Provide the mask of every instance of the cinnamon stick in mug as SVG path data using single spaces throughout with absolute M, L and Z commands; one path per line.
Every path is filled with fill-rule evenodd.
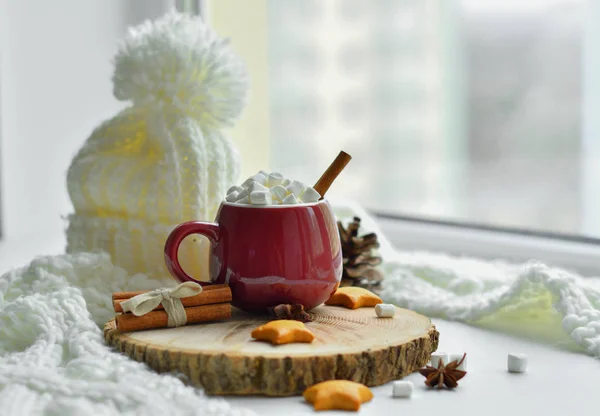
M 223 303 L 229 303 L 232 299 L 232 294 L 228 285 L 214 285 L 212 286 L 208 286 L 199 294 L 181 299 L 182 304 L 185 308 L 189 307 L 212 304 Z M 115 312 L 124 312 L 121 303 L 129 299 L 127 298 L 116 298 L 116 296 L 124 296 L 133 293 L 135 293 L 134 297 L 144 292 L 122 292 L 113 294 L 113 305 Z M 163 306 L 160 304 L 153 310 L 164 310 Z
M 321 199 L 323 199 L 325 194 L 339 174 L 341 173 L 345 166 L 349 163 L 352 158 L 349 154 L 341 150 L 336 158 L 322 175 L 315 185 L 314 184 L 314 189 L 321 195 Z
M 115 318 L 117 329 L 121 332 L 129 332 L 168 327 L 168 314 L 163 310 L 156 310 L 139 317 L 129 313 L 121 314 L 117 314 Z M 231 317 L 231 305 L 227 303 L 205 305 L 185 308 L 187 320 L 186 325 L 190 324 L 227 319 Z

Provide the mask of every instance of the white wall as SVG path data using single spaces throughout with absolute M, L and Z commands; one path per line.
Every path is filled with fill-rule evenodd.
M 124 35 L 127 26 L 150 17 L 156 17 L 172 6 L 172 0 L 101 0 L 92 1 L 70 0 L 0 0 L 0 191 L 3 238 L 33 237 L 37 234 L 62 233 L 65 224 L 61 217 L 68 214 L 72 208 L 66 191 L 65 176 L 71 158 L 96 125 L 117 113 L 125 105 L 113 99 L 111 80 L 112 70 L 111 59 L 115 52 L 118 39 Z

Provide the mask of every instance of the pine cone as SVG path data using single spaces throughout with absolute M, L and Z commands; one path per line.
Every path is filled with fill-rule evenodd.
M 359 286 L 374 291 L 378 291 L 383 277 L 382 272 L 375 267 L 382 263 L 382 258 L 372 254 L 373 249 L 379 248 L 379 244 L 375 233 L 370 233 L 359 237 L 358 234 L 361 219 L 355 216 L 345 229 L 340 221 L 337 222 L 341 241 L 343 261 L 343 272 L 341 286 Z

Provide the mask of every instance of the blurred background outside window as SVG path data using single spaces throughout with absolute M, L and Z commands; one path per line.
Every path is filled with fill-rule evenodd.
M 599 175 L 599 169 L 585 170 L 585 164 L 593 161 L 592 152 L 600 147 L 583 133 L 584 40 L 586 33 L 588 2 L 580 0 L 329 0 L 281 0 L 268 2 L 268 37 L 270 118 L 273 168 L 306 177 L 312 166 L 325 166 L 341 147 L 353 155 L 354 160 L 332 191 L 332 195 L 356 199 L 368 208 L 381 212 L 600 237 L 599 211 L 589 212 L 594 202 L 586 175 Z M 600 50 L 600 37 L 592 48 Z
M 600 238 L 600 120 L 595 111 L 600 108 L 600 0 L 329 0 L 157 0 L 122 2 L 118 0 L 85 3 L 75 0 L 16 2 L 0 0 L 0 182 L 4 235 L 22 234 L 23 230 L 61 232 L 64 225 L 59 216 L 71 212 L 64 177 L 69 161 L 96 125 L 125 106 L 112 98 L 111 59 L 127 27 L 177 6 L 180 10 L 201 11 L 218 32 L 228 36 L 247 62 L 251 73 L 251 102 L 232 134 L 244 158 L 244 175 L 265 167 L 312 183 L 342 148 L 355 157 L 330 192 L 332 197 L 350 198 L 377 212 L 576 235 Z

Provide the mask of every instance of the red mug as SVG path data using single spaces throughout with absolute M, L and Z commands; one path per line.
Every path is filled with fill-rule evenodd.
M 283 304 L 301 304 L 309 310 L 325 302 L 338 288 L 343 268 L 340 238 L 332 208 L 325 199 L 315 203 L 292 205 L 276 205 L 261 207 L 222 202 L 214 223 L 194 221 L 181 224 L 172 231 L 166 241 L 164 252 L 166 265 L 171 274 L 180 282 L 193 281 L 205 286 L 211 284 L 228 284 L 232 292 L 232 305 L 250 312 L 265 312 L 267 308 Z M 182 269 L 177 256 L 179 246 L 185 237 L 193 234 L 205 235 L 212 245 L 209 266 L 211 282 L 198 281 L 190 276 Z

